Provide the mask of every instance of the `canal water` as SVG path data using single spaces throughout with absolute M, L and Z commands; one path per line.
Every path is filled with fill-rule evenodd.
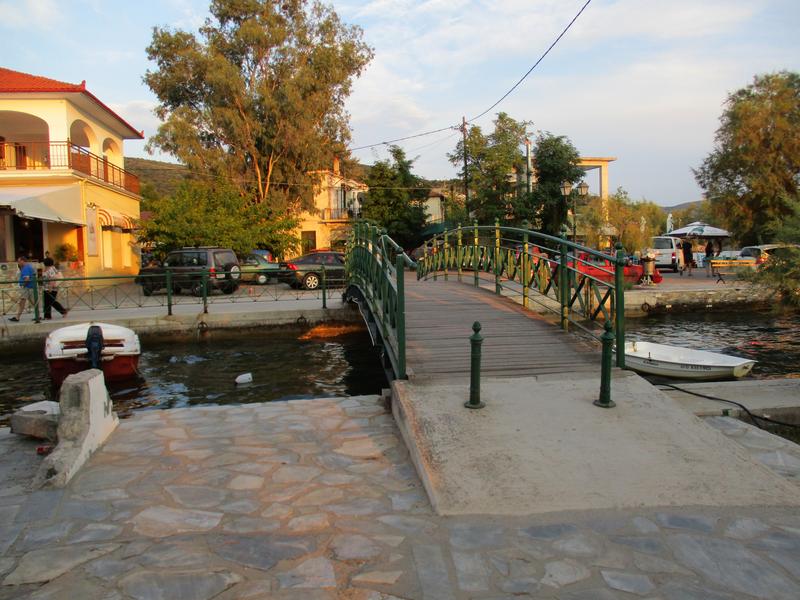
M 204 404 L 231 404 L 320 397 L 337 397 L 366 394 L 378 394 L 388 386 L 376 349 L 372 347 L 367 330 L 352 323 L 306 329 L 255 329 L 238 332 L 216 331 L 199 338 L 141 336 L 142 350 L 139 367 L 141 378 L 130 382 L 110 385 L 110 393 L 117 411 L 150 407 L 165 408 Z M 0 357 L 3 366 L 0 372 L 0 416 L 12 411 L 15 406 L 43 399 L 57 399 L 57 394 L 52 390 L 42 350 L 38 344 Z M 250 372 L 254 378 L 252 384 L 235 385 L 236 375 Z
M 652 316 L 626 320 L 626 335 L 631 339 L 712 351 L 757 360 L 751 376 L 755 378 L 800 377 L 800 312 L 777 313 L 743 310 L 735 313 L 719 313 L 673 314 Z

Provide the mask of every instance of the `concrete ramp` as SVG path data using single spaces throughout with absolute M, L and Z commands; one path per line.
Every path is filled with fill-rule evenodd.
M 751 459 L 744 449 L 699 420 L 646 381 L 631 372 L 615 372 L 611 394 L 618 407 L 604 410 L 591 404 L 600 391 L 598 377 L 582 375 L 483 380 L 482 397 L 488 407 L 478 411 L 462 407 L 469 394 L 467 384 L 426 383 L 422 380 L 394 382 L 393 411 L 436 512 L 446 515 L 475 514 L 521 515 L 567 510 L 688 505 L 734 506 L 749 505 L 800 505 L 800 489 Z

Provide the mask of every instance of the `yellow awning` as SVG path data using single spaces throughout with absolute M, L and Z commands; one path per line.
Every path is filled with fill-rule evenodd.
M 51 222 L 85 225 L 82 212 L 81 201 L 81 194 L 79 184 L 64 186 L 8 186 L 0 187 L 0 208 L 7 208 L 20 217 L 38 219 Z

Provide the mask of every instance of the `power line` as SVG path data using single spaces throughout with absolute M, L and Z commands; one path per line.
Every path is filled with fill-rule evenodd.
M 511 94 L 536 68 L 557 44 L 581 15 L 591 2 L 591 0 L 587 0 L 578 12 L 546 50 L 520 80 L 515 83 L 507 92 L 488 108 L 476 116 L 466 121 L 468 122 L 475 121 L 489 112 L 497 106 Z M 420 137 L 422 137 L 448 130 L 459 130 L 459 125 L 445 127 L 407 136 L 352 148 L 349 150 L 354 151 L 371 148 L 383 145 L 387 145 Z
M 468 122 L 474 121 L 485 115 L 497 106 L 515 90 L 534 70 L 557 44 L 589 5 L 592 0 L 587 0 L 583 6 L 547 49 L 534 64 L 504 95 L 488 108 L 476 116 L 468 120 Z

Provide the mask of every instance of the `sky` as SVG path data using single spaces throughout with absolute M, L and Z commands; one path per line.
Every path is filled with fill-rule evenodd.
M 532 134 L 542 131 L 568 137 L 583 156 L 616 156 L 609 170 L 610 189 L 623 188 L 635 199 L 647 199 L 666 206 L 701 199 L 691 171 L 711 150 L 726 96 L 751 82 L 755 74 L 800 68 L 800 1 L 791 0 L 592 0 L 577 22 L 528 78 L 496 109 L 473 123 L 490 132 L 495 112 L 503 110 L 516 119 L 533 121 Z M 354 148 L 453 125 L 484 112 L 522 77 L 584 4 L 586 0 L 521 0 L 485 1 L 455 0 L 341 0 L 331 3 L 346 23 L 360 26 L 376 57 L 355 85 L 348 101 Z M 141 79 L 152 66 L 145 55 L 155 25 L 195 31 L 207 17 L 208 0 L 0 0 L 0 31 L 6 50 L 0 66 L 77 84 L 85 79 L 89 90 L 149 138 L 160 124 L 152 112 L 157 100 Z M 455 177 L 458 171 L 446 158 L 456 145 L 458 131 L 447 131 L 400 144 L 415 161 L 415 172 L 427 178 Z M 368 164 L 388 157 L 385 144 L 354 152 L 355 157 Z M 171 160 L 170 156 L 147 154 L 144 141 L 126 141 L 125 155 Z M 598 192 L 597 170 L 586 176 L 592 193 Z

